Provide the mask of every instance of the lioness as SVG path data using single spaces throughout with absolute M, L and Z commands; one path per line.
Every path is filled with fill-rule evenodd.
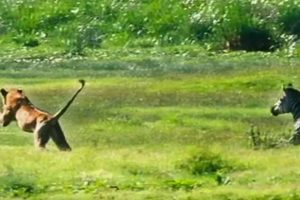
M 23 131 L 30 132 L 34 132 L 34 143 L 37 148 L 44 149 L 46 144 L 49 141 L 50 137 L 61 151 L 71 151 L 70 145 L 68 144 L 61 128 L 58 121 L 59 119 L 65 112 L 85 85 L 85 80 L 79 80 L 81 86 L 63 108 L 54 115 L 52 115 L 47 112 L 41 110 L 34 106 L 25 95 L 22 90 L 16 89 L 11 89 L 7 92 L 4 88 L 0 90 L 2 95 L 3 103 L 3 111 L 0 115 L 0 121 L 4 127 L 8 125 L 13 121 L 17 121 L 18 125 Z

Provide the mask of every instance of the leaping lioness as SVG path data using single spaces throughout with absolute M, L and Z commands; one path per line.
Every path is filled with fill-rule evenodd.
M 62 130 L 58 121 L 59 119 L 65 112 L 83 88 L 85 84 L 85 80 L 79 80 L 81 86 L 63 108 L 53 115 L 39 109 L 34 106 L 25 95 L 22 90 L 16 89 L 11 89 L 7 91 L 5 89 L 1 89 L 1 91 L 3 102 L 3 111 L 0 116 L 0 121 L 3 126 L 7 126 L 13 121 L 17 121 L 18 125 L 23 131 L 30 132 L 34 132 L 34 140 L 35 146 L 39 148 L 44 149 L 46 144 L 49 141 L 50 137 L 61 151 L 71 151 L 71 147 L 67 142 Z

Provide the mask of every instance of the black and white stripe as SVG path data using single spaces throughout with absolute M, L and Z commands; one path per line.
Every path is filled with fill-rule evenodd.
M 300 144 L 300 93 L 298 90 L 294 89 L 292 85 L 290 83 L 287 87 L 283 87 L 284 94 L 282 98 L 275 103 L 271 108 L 271 113 L 275 116 L 286 113 L 291 113 L 293 116 L 295 123 L 294 135 L 291 137 L 290 142 L 294 144 Z

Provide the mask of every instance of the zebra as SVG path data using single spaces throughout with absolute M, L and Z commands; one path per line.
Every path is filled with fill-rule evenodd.
M 290 143 L 296 145 L 300 145 L 300 91 L 296 90 L 290 82 L 287 86 L 283 86 L 283 90 L 284 94 L 271 108 L 271 113 L 275 116 L 286 113 L 291 113 L 293 117 L 295 123 L 294 124 L 294 132 L 293 134 L 288 141 Z

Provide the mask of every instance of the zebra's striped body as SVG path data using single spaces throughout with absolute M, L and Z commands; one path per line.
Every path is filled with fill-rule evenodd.
M 293 136 L 289 139 L 289 142 L 293 144 L 298 145 L 300 144 L 300 92 L 297 90 L 293 88 L 292 84 L 290 84 L 286 87 L 283 87 L 284 94 L 283 97 L 278 100 L 271 108 L 271 113 L 275 116 L 280 115 L 278 114 L 290 113 L 292 114 L 295 122 L 294 127 L 294 132 Z

